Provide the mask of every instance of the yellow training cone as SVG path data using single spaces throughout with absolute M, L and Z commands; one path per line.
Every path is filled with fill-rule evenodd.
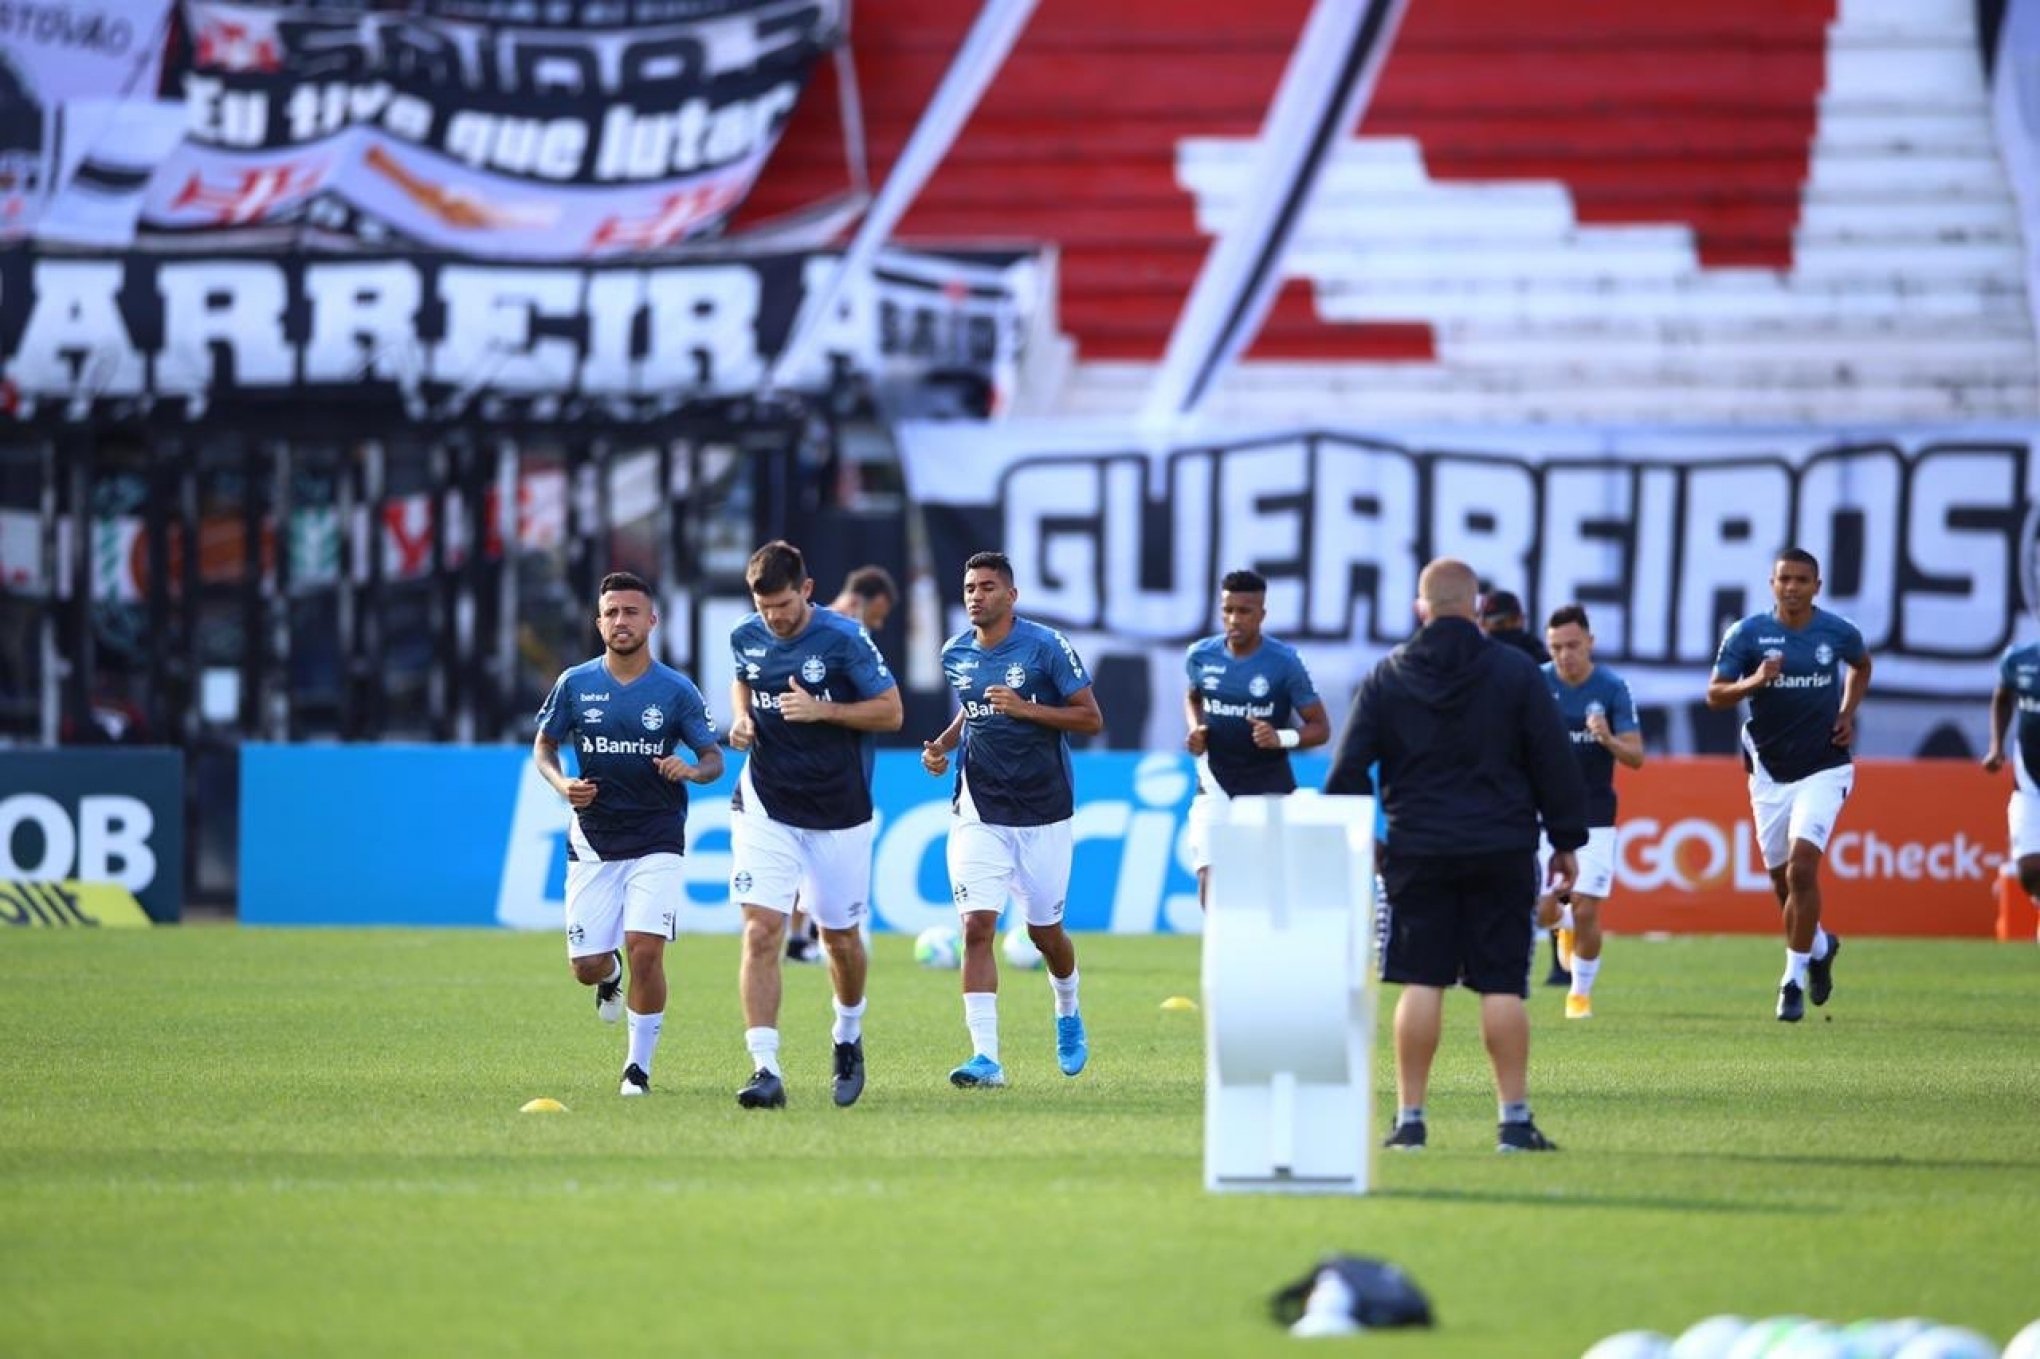
M 1169 1011 L 1195 1011 L 1198 1007 L 1193 1000 L 1185 996 L 1172 996 L 1162 1002 L 1160 1008 Z
M 567 1112 L 567 1106 L 555 1099 L 548 1097 L 539 1097 L 531 1100 L 521 1106 L 520 1113 L 550 1113 Z

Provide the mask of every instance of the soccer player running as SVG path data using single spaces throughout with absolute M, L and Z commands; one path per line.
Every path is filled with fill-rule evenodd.
M 874 635 L 882 629 L 897 600 L 898 591 L 889 572 L 877 565 L 865 565 L 850 572 L 839 593 L 827 607 L 833 612 L 860 624 Z M 786 960 L 807 965 L 818 965 L 825 961 L 818 930 L 805 909 L 797 901 L 787 924 Z
M 1851 747 L 1857 711 L 1868 690 L 1872 663 L 1856 625 L 1813 604 L 1821 585 L 1816 558 L 1799 548 L 1786 548 L 1776 559 L 1770 582 L 1775 608 L 1740 619 L 1725 632 L 1705 696 L 1710 709 L 1729 709 L 1748 699 L 1750 716 L 1741 733 L 1756 835 L 1783 912 L 1787 959 L 1774 1014 L 1779 1021 L 1800 1022 L 1807 999 L 1824 1006 L 1833 988 L 1833 965 L 1842 940 L 1822 927 L 1821 859 L 1853 780 Z
M 1553 659 L 1541 667 L 1571 740 L 1586 787 L 1588 840 L 1577 852 L 1578 877 L 1567 900 L 1549 892 L 1538 900 L 1539 925 L 1556 929 L 1561 958 L 1571 973 L 1564 1013 L 1569 1020 L 1593 1017 L 1591 996 L 1603 949 L 1599 910 L 1612 891 L 1618 840 L 1614 767 L 1642 768 L 1645 756 L 1636 707 L 1627 684 L 1612 671 L 1593 662 L 1593 639 L 1584 607 L 1570 603 L 1553 612 L 1546 625 L 1546 644 Z
M 1384 876 L 1389 904 L 1388 937 L 1382 956 L 1383 981 L 1402 985 L 1394 1020 L 1398 1114 L 1386 1147 L 1412 1151 L 1427 1145 L 1424 1102 L 1441 1033 L 1444 991 L 1461 982 L 1479 996 L 1481 1030 L 1495 1078 L 1499 1107 L 1498 1152 L 1556 1150 L 1534 1122 L 1528 1099 L 1528 991 L 1540 818 L 1554 850 L 1545 881 L 1560 895 L 1571 889 L 1577 871 L 1574 851 L 1587 840 L 1585 788 L 1557 711 L 1535 663 L 1518 650 L 1486 640 L 1475 623 L 1476 576 L 1464 562 L 1441 557 L 1419 574 L 1419 632 L 1378 664 L 1361 684 L 1324 787 L 1328 795 L 1372 792 L 1375 761 L 1389 825 Z
M 839 1107 L 854 1104 L 866 1084 L 862 1031 L 868 961 L 859 927 L 867 912 L 874 827 L 871 791 L 875 732 L 899 730 L 904 716 L 898 687 L 866 630 L 858 623 L 810 603 L 813 585 L 800 551 L 778 540 L 757 549 L 747 565 L 747 582 L 756 610 L 733 628 L 732 748 L 749 752 L 733 797 L 731 898 L 743 909 L 743 941 L 739 982 L 753 1075 L 736 1097 L 748 1109 L 784 1107 L 786 1096 L 778 1054 L 783 950 L 788 917 L 797 898 L 819 923 L 833 986 L 832 1097 Z
M 1186 748 L 1198 761 L 1198 792 L 1189 811 L 1189 848 L 1198 880 L 1200 906 L 1207 905 L 1211 828 L 1232 796 L 1287 795 L 1297 788 L 1289 757 L 1291 751 L 1319 747 L 1330 738 L 1330 722 L 1305 666 L 1294 648 L 1263 633 L 1267 584 L 1262 575 L 1239 569 L 1222 577 L 1219 606 L 1223 632 L 1195 642 L 1186 651 L 1185 664 L 1189 685 L 1185 698 Z
M 1982 763 L 1985 770 L 1994 773 L 2003 766 L 2009 753 L 2015 780 L 2008 804 L 2010 847 L 2020 885 L 2029 898 L 2040 898 L 2040 644 L 2009 647 L 2000 661 L 1998 680 L 1990 704 L 1990 743 Z M 2014 710 L 2017 714 L 2017 727 L 2010 725 Z
M 721 776 L 725 762 L 702 696 L 692 680 L 654 659 L 647 645 L 658 622 L 649 585 L 634 573 L 612 572 L 599 583 L 597 622 L 605 654 L 562 672 L 538 714 L 532 755 L 537 769 L 570 806 L 565 918 L 570 964 L 577 981 L 595 988 L 595 1008 L 602 1021 L 614 1023 L 628 1006 L 628 1054 L 619 1092 L 626 1097 L 647 1094 L 668 997 L 663 951 L 675 934 L 676 904 L 683 892 L 682 865 L 687 797 L 682 783 L 708 784 Z M 572 739 L 579 773 L 570 778 L 562 767 L 558 749 Z M 628 953 L 628 995 L 624 995 L 623 952 Z M 683 743 L 693 756 L 691 763 L 674 752 Z
M 963 926 L 962 1006 L 974 1054 L 949 1075 L 958 1088 L 997 1088 L 1005 1084 L 999 1044 L 996 947 L 998 921 L 1009 895 L 1023 911 L 1030 938 L 1044 958 L 1054 999 L 1057 1060 L 1063 1074 L 1076 1077 L 1088 1062 L 1088 1039 L 1080 1011 L 1076 947 L 1062 924 L 1072 861 L 1073 777 L 1067 735 L 1095 735 L 1104 725 L 1087 672 L 1063 635 L 1013 614 L 1018 595 L 1010 562 L 1002 552 L 979 552 L 964 564 L 964 602 L 972 627 L 949 640 L 942 652 L 942 666 L 961 706 L 944 733 L 923 745 L 922 763 L 934 777 L 946 773 L 959 746 L 947 856 L 952 892 Z

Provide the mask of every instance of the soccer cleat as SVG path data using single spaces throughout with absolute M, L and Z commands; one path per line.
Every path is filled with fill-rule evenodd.
M 1397 1123 L 1382 1145 L 1386 1148 L 1399 1151 L 1422 1150 L 1427 1145 L 1427 1125 L 1421 1120 Z
M 832 1088 L 834 1103 L 839 1107 L 847 1107 L 855 1103 L 863 1091 L 865 1083 L 865 1066 L 861 1040 L 834 1043 Z
M 1058 1064 L 1063 1074 L 1073 1077 L 1083 1072 L 1088 1056 L 1088 1048 L 1086 1030 L 1080 1014 L 1056 1017 Z
M 1574 959 L 1574 930 L 1559 927 L 1554 932 L 1556 951 L 1556 962 L 1559 967 L 1570 970 Z
M 1590 995 L 1568 994 L 1565 1003 L 1565 1018 L 1570 1019 L 1593 1019 L 1593 1009 Z
M 633 1062 L 623 1070 L 619 1094 L 628 1097 L 647 1095 L 649 1091 L 649 1075 L 639 1066 Z
M 949 1078 L 952 1085 L 961 1088 L 1002 1088 L 1005 1084 L 1002 1066 L 995 1060 L 980 1053 L 952 1071 Z
M 1797 1023 L 1804 1017 L 1804 991 L 1798 984 L 1788 981 L 1780 985 L 1776 1010 L 1776 1017 L 1779 1021 Z
M 825 956 L 817 941 L 806 936 L 789 937 L 786 946 L 786 957 L 788 961 L 798 964 L 811 965 L 819 965 L 825 962 Z
M 1809 959 L 1807 997 L 1814 1006 L 1824 1006 L 1833 992 L 1833 965 L 1842 943 L 1841 936 L 1829 933 L 1830 949 L 1825 959 Z
M 618 969 L 616 979 L 598 983 L 595 989 L 595 1008 L 599 1019 L 606 1023 L 615 1023 L 621 1018 L 624 1004 L 623 992 L 625 977 L 622 968 L 622 954 L 618 951 L 614 954 Z
M 1503 1122 L 1498 1125 L 1497 1153 L 1557 1151 L 1559 1145 L 1547 1139 L 1530 1119 L 1520 1122 Z
M 737 1102 L 746 1109 L 770 1108 L 783 1108 L 786 1103 L 786 1096 L 781 1076 L 759 1067 L 745 1086 L 737 1092 Z

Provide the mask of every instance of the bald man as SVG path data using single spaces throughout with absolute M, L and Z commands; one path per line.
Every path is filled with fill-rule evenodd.
M 1369 768 L 1377 762 L 1389 834 L 1382 874 L 1389 906 L 1381 976 L 1403 987 L 1394 1020 L 1399 1115 L 1385 1145 L 1396 1150 L 1420 1150 L 1428 1141 L 1423 1105 L 1441 1032 L 1444 991 L 1461 983 L 1479 995 L 1482 1031 L 1494 1073 L 1499 1105 L 1498 1152 L 1556 1150 L 1533 1121 L 1527 1093 L 1529 1030 L 1526 1005 L 1541 833 L 1553 847 L 1547 886 L 1563 894 L 1578 873 L 1574 852 L 1588 840 L 1585 786 L 1556 704 L 1536 663 L 1523 653 L 1485 638 L 1477 621 L 1478 579 L 1466 563 L 1442 557 L 1423 568 L 1416 605 L 1421 630 L 1382 661 L 1361 684 L 1324 788 L 1328 795 L 1373 793 Z

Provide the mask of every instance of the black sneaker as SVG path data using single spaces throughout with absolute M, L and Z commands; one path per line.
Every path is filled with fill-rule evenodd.
M 786 948 L 786 959 L 790 962 L 806 965 L 817 965 L 825 962 L 825 956 L 817 941 L 804 935 L 788 937 Z
M 1829 933 L 1830 949 L 1825 959 L 1809 959 L 1807 997 L 1816 1007 L 1825 1005 L 1833 991 L 1833 965 L 1842 943 L 1841 936 Z
M 739 1105 L 749 1109 L 766 1108 L 783 1108 L 786 1103 L 786 1096 L 781 1076 L 761 1068 L 756 1070 L 748 1083 L 736 1093 Z
M 620 1094 L 627 1097 L 647 1095 L 649 1091 L 649 1076 L 639 1065 L 632 1063 L 626 1067 L 622 1075 Z
M 1546 986 L 1564 986 L 1569 987 L 1572 981 L 1572 972 L 1560 963 L 1555 930 L 1551 937 L 1550 947 L 1551 959 L 1550 966 L 1544 981 Z
M 1427 1130 L 1424 1121 L 1398 1123 L 1382 1144 L 1385 1148 L 1403 1151 L 1425 1149 L 1427 1138 Z
M 1503 1122 L 1498 1125 L 1497 1153 L 1557 1151 L 1559 1145 L 1547 1138 L 1530 1119 L 1520 1122 Z
M 595 1008 L 599 1019 L 606 1023 L 614 1023 L 621 1017 L 623 1009 L 623 990 L 625 975 L 622 969 L 622 955 L 618 950 L 614 955 L 618 968 L 616 980 L 598 983 L 595 989 Z
M 1780 985 L 1776 1010 L 1776 1017 L 1779 1021 L 1797 1023 L 1804 1017 L 1804 992 L 1798 984 L 1788 981 Z
M 837 1107 L 847 1107 L 855 1103 L 862 1093 L 865 1082 L 865 1066 L 861 1039 L 848 1042 L 840 1042 L 833 1045 L 833 1098 Z

